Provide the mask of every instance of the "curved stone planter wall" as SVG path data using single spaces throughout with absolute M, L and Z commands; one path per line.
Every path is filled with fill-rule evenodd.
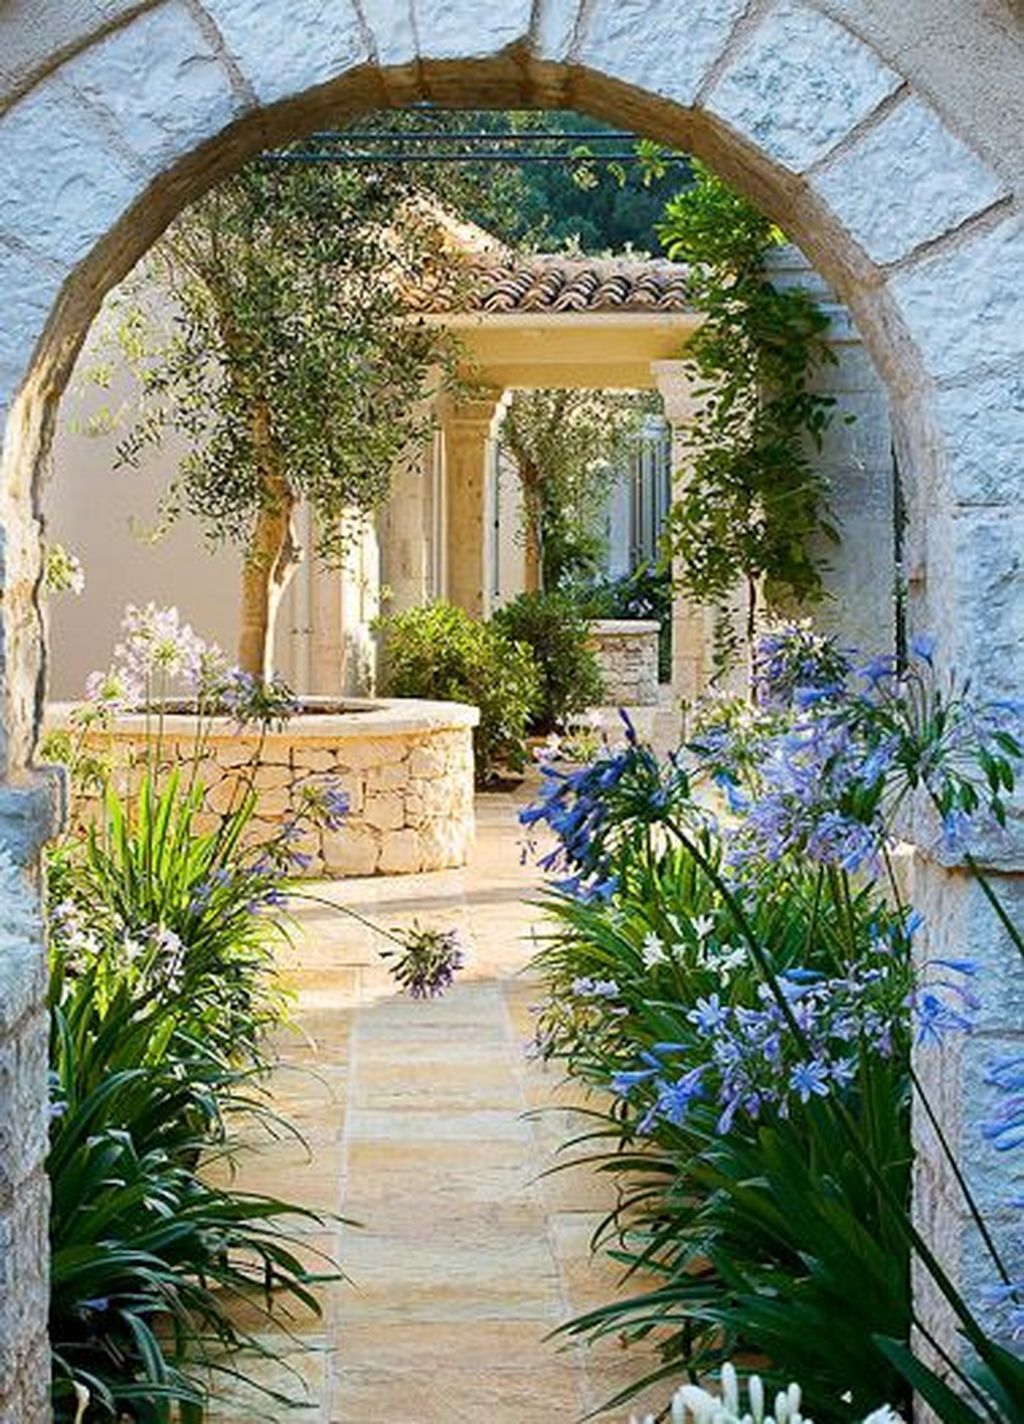
M 590 624 L 590 645 L 599 662 L 604 683 L 606 703 L 626 706 L 653 705 L 658 703 L 658 648 L 659 624 L 652 620 L 593 620 Z
M 465 865 L 474 842 L 474 780 L 472 730 L 479 719 L 478 709 L 455 703 L 402 700 L 350 701 L 336 712 L 308 712 L 292 718 L 281 730 L 266 733 L 254 782 L 260 796 L 255 825 L 260 837 L 270 836 L 300 802 L 302 785 L 335 784 L 348 795 L 351 809 L 339 831 L 312 830 L 295 848 L 311 857 L 306 877 L 412 873 Z M 240 778 L 247 775 L 260 746 L 261 734 L 251 727 L 240 731 L 225 718 L 209 732 L 199 773 L 207 789 L 209 825 L 230 806 Z M 143 714 L 119 717 L 115 730 L 90 732 L 85 742 L 99 750 L 111 750 L 122 777 L 142 775 L 138 765 L 145 757 L 147 725 Z M 165 762 L 191 765 L 194 756 L 195 718 L 175 714 L 164 718 L 162 742 Z M 66 725 L 72 705 L 59 703 L 48 708 L 47 726 L 55 729 Z M 84 824 L 96 814 L 96 799 L 82 797 L 74 809 L 75 819 Z

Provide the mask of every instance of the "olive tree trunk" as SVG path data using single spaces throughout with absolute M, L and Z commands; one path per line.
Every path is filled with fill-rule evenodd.
M 241 580 L 241 596 L 238 662 L 240 669 L 260 681 L 270 680 L 274 673 L 274 639 L 276 619 L 281 600 L 302 557 L 302 550 L 295 540 L 293 527 L 296 499 L 290 484 L 280 471 L 270 431 L 269 416 L 265 406 L 259 405 L 253 414 L 252 431 L 254 444 L 259 453 L 261 471 L 262 497 L 243 560 Z

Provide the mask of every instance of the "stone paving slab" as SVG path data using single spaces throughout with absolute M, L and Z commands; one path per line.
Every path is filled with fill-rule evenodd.
M 609 1340 L 592 1350 L 549 1334 L 576 1312 L 611 1298 L 622 1273 L 612 1263 L 590 1260 L 589 1237 L 612 1201 L 610 1183 L 583 1169 L 548 1171 L 588 1148 L 558 1152 L 567 1137 L 584 1129 L 568 1109 L 587 1096 L 526 1054 L 540 991 L 524 969 L 535 946 L 534 873 L 519 864 L 514 798 L 494 795 L 480 803 L 478 849 L 471 868 L 397 879 L 367 878 L 314 888 L 389 927 L 418 923 L 461 927 L 472 945 L 470 962 L 451 993 L 423 1004 L 397 995 L 378 952 L 387 945 L 351 917 L 312 903 L 298 907 L 299 932 L 280 956 L 282 976 L 296 994 L 294 1023 L 281 1037 L 282 1068 L 274 1078 L 274 1103 L 302 1131 L 305 1145 L 286 1139 L 265 1145 L 246 1170 L 258 1188 L 336 1215 L 298 1228 L 310 1251 L 328 1251 L 340 1261 L 348 1279 L 323 1289 L 324 1318 L 295 1317 L 295 1343 L 282 1367 L 260 1362 L 250 1374 L 294 1395 L 304 1380 L 309 1406 L 287 1417 L 324 1424 L 570 1424 L 635 1378 L 640 1362 Z M 217 1408 L 216 1424 L 246 1424 L 278 1413 L 250 1398 Z

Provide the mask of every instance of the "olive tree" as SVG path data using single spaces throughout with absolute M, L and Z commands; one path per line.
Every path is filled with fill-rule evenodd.
M 555 588 L 565 579 L 596 574 L 601 554 L 601 540 L 596 531 L 596 521 L 614 481 L 617 464 L 651 401 L 642 393 L 559 389 L 517 391 L 511 400 L 501 428 L 501 440 L 515 462 L 521 487 L 527 592 Z
M 239 666 L 259 679 L 272 675 L 274 613 L 304 552 L 339 561 L 355 516 L 371 511 L 387 498 L 393 468 L 416 449 L 425 434 L 424 402 L 448 362 L 449 336 L 406 315 L 402 292 L 431 265 L 442 275 L 449 260 L 436 226 L 409 186 L 394 176 L 335 166 L 254 162 L 184 212 L 153 250 L 121 316 L 121 343 L 140 381 L 139 403 L 119 450 L 119 461 L 136 466 L 169 429 L 184 437 L 185 452 L 162 504 L 165 518 L 194 514 L 213 541 L 232 540 L 242 547 Z M 303 499 L 311 505 L 318 533 L 316 551 L 301 551 L 294 530 L 295 509 Z M 154 342 L 153 292 L 164 311 L 164 328 Z

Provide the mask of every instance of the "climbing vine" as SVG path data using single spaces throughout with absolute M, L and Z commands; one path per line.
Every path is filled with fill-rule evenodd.
M 684 350 L 684 362 L 702 406 L 686 430 L 687 476 L 669 519 L 666 538 L 681 592 L 695 603 L 724 610 L 739 584 L 747 589 L 746 642 L 752 640 L 759 599 L 771 604 L 805 603 L 822 597 L 822 540 L 839 541 L 829 510 L 827 478 L 811 460 L 834 413 L 834 399 L 810 389 L 815 372 L 836 360 L 825 338 L 829 319 L 809 293 L 799 287 L 773 287 L 764 268 L 767 254 L 786 240 L 783 232 L 698 162 L 694 164 L 694 183 L 669 202 L 658 234 L 670 258 L 691 264 L 690 295 L 705 319 Z M 716 660 L 720 668 L 734 661 L 744 640 L 725 615 L 719 617 Z

